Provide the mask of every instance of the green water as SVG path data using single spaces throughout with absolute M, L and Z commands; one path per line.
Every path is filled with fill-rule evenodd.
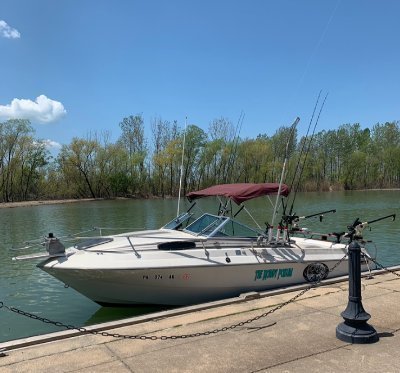
M 51 232 L 58 236 L 84 231 L 93 227 L 122 228 L 129 230 L 158 228 L 176 215 L 177 199 L 165 200 L 156 200 L 125 200 L 86 202 L 58 205 L 46 205 L 5 209 L 0 209 L 0 301 L 9 306 L 13 306 L 42 317 L 72 325 L 80 326 L 119 319 L 141 314 L 158 311 L 163 308 L 155 307 L 104 308 L 87 299 L 37 268 L 34 261 L 12 261 L 13 256 L 30 253 L 10 250 L 14 247 L 20 247 L 22 242 L 42 237 Z M 359 217 L 363 222 L 400 211 L 400 191 L 364 191 L 359 192 L 306 193 L 297 195 L 295 212 L 299 215 L 307 215 L 321 211 L 337 209 L 336 213 L 327 215 L 321 224 L 318 219 L 308 219 L 301 225 L 318 232 L 345 231 L 347 225 Z M 399 224 L 400 215 L 396 221 L 385 220 L 371 226 L 372 230 L 364 230 L 364 237 L 375 242 L 378 248 L 378 261 L 385 265 L 393 265 L 400 264 Z M 0 311 L 0 342 L 57 331 L 57 327 L 13 313 L 3 307 Z M 248 209 L 260 223 L 271 222 L 271 203 L 258 199 L 247 204 Z M 215 200 L 200 202 L 195 208 L 217 213 L 218 204 Z M 243 222 L 252 223 L 243 210 L 239 215 Z M 181 201 L 181 211 L 189 206 L 188 202 Z M 122 229 L 113 233 L 123 233 Z

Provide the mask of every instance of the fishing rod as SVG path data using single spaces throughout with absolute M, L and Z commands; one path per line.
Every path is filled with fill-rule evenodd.
M 305 139 L 302 143 L 302 144 L 300 152 L 294 173 L 293 174 L 292 180 L 290 184 L 289 185 L 289 189 L 292 190 L 295 182 L 296 176 L 298 172 L 300 165 L 301 158 L 302 158 L 306 143 L 306 140 L 308 136 L 318 105 L 322 91 L 321 89 L 320 91 L 315 104 L 314 107 L 311 118 L 309 122 L 306 134 L 304 138 Z M 289 202 L 289 199 L 285 205 L 283 198 L 282 200 L 283 212 L 283 216 L 286 216 L 286 209 Z
M 292 189 L 295 182 L 296 176 L 300 165 L 300 161 L 302 157 L 304 150 L 306 142 L 307 141 L 303 141 L 298 160 L 293 176 L 291 183 L 289 185 L 290 190 Z M 322 91 L 321 89 L 320 91 L 315 104 L 311 118 L 308 125 L 307 131 L 305 137 L 305 139 L 307 139 L 315 114 L 320 98 Z
M 316 128 L 319 121 L 320 116 L 324 107 L 328 94 L 326 94 L 319 111 L 316 121 L 314 125 L 313 131 L 309 140 L 303 164 L 300 170 L 300 172 L 294 192 L 294 194 L 292 202 L 289 213 L 289 216 L 292 215 L 293 209 L 300 183 L 307 160 L 309 152 L 310 152 L 311 144 L 312 143 Z
M 289 137 L 287 143 L 286 142 L 285 157 L 284 162 L 282 170 L 279 184 L 278 191 L 276 199 L 272 217 L 272 221 L 270 227 L 273 228 L 276 215 L 277 214 L 278 204 L 279 199 L 284 176 L 286 171 L 286 167 L 288 158 L 288 152 L 290 141 L 291 141 L 294 134 L 295 129 L 301 118 L 297 117 L 296 118 L 292 125 L 290 129 Z
M 358 217 L 353 223 L 353 224 L 348 226 L 349 232 L 345 235 L 350 238 L 350 242 L 354 239 L 362 239 L 362 233 L 365 228 L 370 225 L 376 222 L 384 220 L 392 217 L 392 221 L 395 221 L 396 215 L 397 214 L 392 214 L 372 220 L 364 222 L 361 222 Z
M 232 162 L 232 166 L 235 160 L 234 158 L 235 156 L 239 141 L 239 137 L 244 119 L 245 115 L 243 111 L 240 114 L 236 127 L 235 127 L 233 147 L 228 159 L 227 167 L 225 171 L 226 171 L 224 175 L 224 182 L 227 183 L 228 174 Z
M 331 213 L 336 213 L 336 209 L 332 209 L 330 210 L 329 210 L 313 214 L 305 216 L 297 217 L 298 220 L 303 219 L 308 219 L 313 217 L 320 216 L 320 221 L 322 221 L 323 217 L 324 214 Z
M 379 218 L 375 219 L 371 221 L 366 222 L 366 224 L 370 225 L 370 224 L 386 219 L 391 217 L 393 222 L 394 220 L 395 222 L 396 214 L 392 214 Z M 364 222 L 363 224 L 365 224 Z
M 285 225 L 291 225 L 291 224 L 299 222 L 299 220 L 302 220 L 312 218 L 318 216 L 321 223 L 325 214 L 332 213 L 336 213 L 336 209 L 330 209 L 332 210 L 321 211 L 323 212 L 315 213 L 310 215 L 304 216 L 298 216 L 294 214 L 290 215 L 287 215 L 283 217 L 283 221 L 285 222 Z

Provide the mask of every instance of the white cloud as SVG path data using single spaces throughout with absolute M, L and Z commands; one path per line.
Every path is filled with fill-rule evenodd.
M 59 143 L 55 141 L 48 139 L 47 140 L 43 140 L 43 144 L 44 143 L 46 148 L 48 149 L 52 149 L 57 150 L 61 149 L 62 145 Z
M 7 105 L 0 105 L 0 120 L 17 119 L 28 119 L 33 122 L 45 123 L 49 123 L 57 121 L 65 115 L 66 111 L 62 103 L 48 98 L 44 95 L 39 95 L 35 101 L 27 99 L 18 99 L 16 98 L 12 100 L 11 104 Z
M 0 20 L 0 36 L 3 37 L 13 39 L 20 38 L 20 32 L 17 30 L 9 26 L 4 20 Z

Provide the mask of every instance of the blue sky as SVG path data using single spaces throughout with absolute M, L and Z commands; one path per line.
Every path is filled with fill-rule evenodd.
M 176 120 L 183 128 L 186 115 L 190 124 L 195 124 L 206 130 L 213 119 L 223 116 L 231 120 L 235 126 L 241 113 L 245 114 L 241 137 L 255 137 L 260 133 L 271 135 L 282 125 L 289 125 L 296 116 L 300 117 L 299 133 L 305 133 L 319 90 L 329 95 L 317 129 L 336 129 L 343 123 L 360 123 L 362 127 L 371 127 L 375 124 L 399 119 L 400 55 L 398 18 L 400 13 L 400 2 L 396 0 L 246 0 L 204 0 L 200 1 L 180 0 L 67 0 L 2 0 L 0 4 L 0 122 L 18 115 L 30 119 L 38 137 L 67 145 L 74 136 L 85 137 L 89 131 L 109 131 L 115 140 L 120 134 L 118 123 L 126 116 L 143 113 L 147 135 L 150 139 L 150 121 L 157 117 L 171 121 Z

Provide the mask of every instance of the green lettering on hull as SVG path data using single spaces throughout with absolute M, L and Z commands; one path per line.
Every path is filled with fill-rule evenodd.
M 256 270 L 255 273 L 254 281 L 260 281 L 258 280 L 265 281 L 269 279 L 273 279 L 276 278 L 277 280 L 282 277 L 283 278 L 292 277 L 293 273 L 293 268 L 283 268 L 281 269 L 274 269 L 260 270 Z

